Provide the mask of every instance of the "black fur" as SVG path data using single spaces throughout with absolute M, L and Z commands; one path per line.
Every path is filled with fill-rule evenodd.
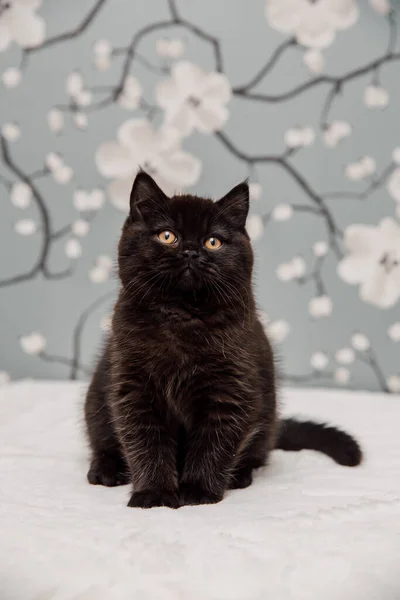
M 253 252 L 245 228 L 249 199 L 247 182 L 240 184 L 218 202 L 187 195 L 167 198 L 147 173 L 142 172 L 135 178 L 130 201 L 130 213 L 123 227 L 118 256 L 121 287 L 112 322 L 112 332 L 88 390 L 85 407 L 87 429 L 92 450 L 92 461 L 88 476 L 89 483 L 111 486 L 132 482 L 133 490 L 129 505 L 144 508 L 220 502 L 227 488 L 244 488 L 252 483 L 252 470 L 265 464 L 270 451 L 276 446 L 285 449 L 313 448 L 324 452 L 342 464 L 353 465 L 360 463 L 361 453 L 356 442 L 348 435 L 323 426 L 285 421 L 280 429 L 277 421 L 276 378 L 271 347 L 257 316 L 252 289 Z M 215 240 L 223 242 L 219 249 L 204 245 L 211 235 Z M 173 244 L 161 243 L 165 232 L 169 241 L 177 238 Z

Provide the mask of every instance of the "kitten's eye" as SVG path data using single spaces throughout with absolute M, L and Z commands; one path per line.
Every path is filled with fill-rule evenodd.
M 205 245 L 207 249 L 212 250 L 217 250 L 222 246 L 222 242 L 219 238 L 215 236 L 211 236 L 205 241 Z
M 177 237 L 172 231 L 166 230 L 159 233 L 158 234 L 158 238 L 163 244 L 170 245 L 174 244 L 177 240 Z

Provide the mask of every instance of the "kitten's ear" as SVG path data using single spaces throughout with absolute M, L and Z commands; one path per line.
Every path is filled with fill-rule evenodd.
M 232 226 L 239 229 L 245 227 L 245 225 L 249 209 L 249 186 L 247 180 L 236 186 L 221 199 L 216 203 L 219 207 L 218 215 L 228 220 Z
M 134 181 L 130 196 L 130 216 L 133 218 L 141 218 L 145 219 L 147 215 L 156 213 L 158 208 L 168 201 L 168 198 L 149 174 L 144 171 L 139 171 Z

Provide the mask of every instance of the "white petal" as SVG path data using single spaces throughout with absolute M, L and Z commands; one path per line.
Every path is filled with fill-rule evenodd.
M 365 105 L 369 108 L 376 108 L 383 109 L 388 105 L 389 101 L 389 94 L 387 90 L 380 86 L 373 85 L 369 85 L 365 88 L 364 95 L 364 101 Z
M 21 132 L 19 125 L 15 123 L 10 122 L 3 125 L 1 129 L 1 133 L 4 138 L 8 141 L 12 142 L 18 140 L 20 136 Z
M 395 277 L 385 272 L 386 271 L 377 264 L 375 270 L 371 273 L 370 277 L 363 281 L 360 287 L 360 297 L 363 301 L 374 305 L 380 308 L 389 308 L 395 305 L 400 297 L 400 281 L 397 281 Z
M 90 223 L 87 221 L 83 219 L 78 219 L 72 223 L 71 229 L 73 234 L 78 237 L 83 237 L 87 235 L 90 229 Z
M 313 353 L 310 359 L 310 364 L 313 369 L 318 371 L 322 371 L 323 370 L 327 367 L 328 363 L 328 359 L 327 355 L 323 352 L 320 351 L 318 352 Z
M 295 276 L 293 267 L 292 262 L 289 262 L 285 263 L 279 264 L 276 270 L 276 274 L 279 280 L 283 282 L 287 282 L 293 280 Z
M 246 224 L 246 229 L 249 236 L 252 241 L 256 241 L 262 237 L 264 230 L 264 226 L 263 221 L 261 215 L 254 214 L 248 216 Z
M 45 349 L 46 345 L 46 339 L 41 333 L 37 332 L 33 332 L 25 336 L 21 336 L 20 340 L 20 344 L 24 352 L 28 354 L 36 355 L 40 353 Z
M 345 348 L 338 350 L 335 355 L 335 358 L 337 362 L 341 364 L 348 365 L 354 362 L 355 358 L 355 354 L 353 349 L 351 348 Z
M 292 271 L 295 278 L 300 278 L 304 276 L 306 269 L 306 264 L 304 260 L 301 256 L 297 256 L 292 259 Z
M 58 154 L 53 152 L 51 152 L 46 155 L 45 160 L 45 165 L 52 171 L 56 170 L 62 167 L 63 165 L 63 161 L 62 157 Z
M 107 39 L 101 39 L 96 41 L 93 47 L 93 51 L 96 56 L 110 56 L 112 52 L 112 46 L 111 42 Z
M 152 163 L 155 167 L 157 180 L 157 173 L 162 178 L 170 183 L 172 187 L 178 190 L 194 185 L 199 179 L 201 173 L 202 163 L 198 158 L 186 152 L 181 151 L 177 151 L 168 156 L 164 155 L 161 157 L 155 157 Z
M 336 370 L 334 375 L 335 381 L 339 384 L 344 385 L 348 383 L 350 379 L 350 371 L 345 368 L 341 367 Z
M 309 303 L 308 309 L 311 316 L 315 318 L 319 318 L 327 316 L 331 314 L 333 306 L 330 298 L 325 295 L 320 296 L 312 298 Z
M 387 332 L 390 339 L 395 342 L 399 342 L 400 340 L 400 322 L 395 322 L 397 323 L 394 323 L 389 327 Z
M 103 142 L 98 149 L 95 157 L 95 161 L 98 169 L 101 174 L 106 177 L 126 177 L 131 174 L 136 166 L 128 149 L 113 141 Z
M 86 129 L 86 128 L 88 124 L 88 118 L 86 114 L 80 112 L 76 112 L 73 117 L 76 127 L 80 129 Z
M 293 209 L 291 205 L 286 203 L 283 203 L 276 205 L 272 211 L 272 218 L 276 221 L 280 221 L 280 222 L 289 220 L 293 215 Z
M 101 330 L 107 333 L 111 331 L 112 321 L 112 316 L 111 314 L 107 314 L 102 317 L 100 321 L 100 326 Z
M 64 116 L 63 112 L 58 109 L 54 108 L 48 112 L 47 117 L 47 122 L 50 130 L 56 133 L 60 133 L 64 127 Z
M 366 335 L 361 333 L 356 333 L 352 335 L 351 342 L 354 349 L 358 351 L 363 352 L 367 351 L 370 347 L 370 342 Z
M 84 83 L 83 81 L 83 77 L 81 73 L 77 71 L 72 71 L 67 77 L 66 84 L 66 88 L 67 94 L 73 97 L 77 95 L 82 91 Z
M 31 204 L 32 194 L 32 190 L 30 186 L 26 183 L 21 181 L 17 181 L 19 182 L 14 183 L 12 187 L 10 197 L 12 204 L 16 207 L 21 209 L 25 209 Z
M 5 371 L 4 370 L 0 370 L 0 387 L 5 386 L 9 383 L 11 379 L 9 374 Z
M 97 70 L 100 71 L 104 72 L 110 69 L 111 65 L 111 59 L 109 56 L 105 55 L 99 55 L 94 57 L 94 65 Z
M 395 393 L 400 393 L 400 376 L 398 375 L 391 375 L 387 380 L 387 385 L 390 392 Z
M 400 147 L 396 147 L 393 151 L 392 156 L 393 161 L 398 165 L 400 165 Z
M 88 90 L 82 90 L 75 94 L 74 98 L 79 105 L 85 107 L 90 105 L 92 101 L 92 93 Z
M 202 133 L 209 134 L 222 129 L 229 117 L 229 111 L 223 104 L 211 104 L 203 101 L 193 112 L 195 125 L 198 131 Z
M 14 226 L 15 231 L 19 234 L 25 236 L 29 236 L 33 234 L 37 231 L 37 225 L 33 220 L 29 219 L 24 219 L 16 222 Z
M 129 202 L 130 194 L 132 187 L 132 178 L 126 178 L 124 179 L 116 179 L 109 185 L 107 190 L 110 201 L 113 206 L 128 215 L 129 209 Z
M 289 333 L 290 329 L 290 325 L 286 321 L 282 320 L 278 320 L 269 324 L 268 331 L 269 335 L 274 342 L 278 343 L 282 343 L 287 337 Z
M 325 62 L 324 57 L 320 50 L 316 49 L 309 49 L 303 56 L 303 61 L 304 63 L 312 73 L 318 74 L 322 72 L 324 67 Z
M 387 189 L 389 193 L 395 201 L 400 203 L 400 168 L 396 168 L 391 175 L 388 180 L 387 185 Z M 399 153 L 399 159 L 400 157 L 400 151 Z
M 110 256 L 104 255 L 99 255 L 96 260 L 96 265 L 106 269 L 111 270 L 113 266 L 113 261 Z
M 10 67 L 4 71 L 2 75 L 2 81 L 5 87 L 9 88 L 13 88 L 19 85 L 22 79 L 22 72 L 18 68 Z
M 389 0 L 370 0 L 371 5 L 376 11 L 377 12 L 382 15 L 388 15 L 392 8 L 390 3 Z
M 295 148 L 299 147 L 303 145 L 303 139 L 302 130 L 299 128 L 294 128 L 287 130 L 284 135 L 284 141 L 286 145 L 290 148 Z
M 69 183 L 71 180 L 73 176 L 73 172 L 72 168 L 66 165 L 62 165 L 62 166 L 57 168 L 52 171 L 53 176 L 56 182 L 63 185 Z
M 316 257 L 322 257 L 326 255 L 329 249 L 327 242 L 323 241 L 319 241 L 314 243 L 312 248 L 313 252 Z
M 109 278 L 110 274 L 109 270 L 108 270 L 101 266 L 95 266 L 89 270 L 89 277 L 92 282 L 97 284 L 106 282 Z
M 71 238 L 66 242 L 65 249 L 65 253 L 68 258 L 72 259 L 76 259 L 80 257 L 82 253 L 82 247 L 80 243 L 77 239 L 73 238 Z
M 12 36 L 18 44 L 25 48 L 29 48 L 39 46 L 44 41 L 45 35 L 45 22 L 43 18 L 18 3 L 12 3 L 11 30 Z
M 0 20 L 0 52 L 6 50 L 9 46 L 12 39 L 11 33 L 7 24 L 3 22 L 3 24 Z
M 257 182 L 252 182 L 250 183 L 249 184 L 249 189 L 250 201 L 255 201 L 260 199 L 262 194 L 262 186 Z

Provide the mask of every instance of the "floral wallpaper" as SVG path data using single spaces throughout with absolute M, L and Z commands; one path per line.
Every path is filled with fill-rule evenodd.
M 148 170 L 168 193 L 183 190 L 217 197 L 248 176 L 251 193 L 251 211 L 247 225 L 257 255 L 255 282 L 261 317 L 277 349 L 286 383 L 331 386 L 400 392 L 400 131 L 398 113 L 400 102 L 400 4 L 394 0 L 238 0 L 208 2 L 173 0 L 82 0 L 76 1 L 0 0 L 0 245 L 0 304 L 1 316 L 0 385 L 21 377 L 83 378 L 89 375 L 101 339 L 107 332 L 117 284 L 115 274 L 116 245 L 128 203 L 129 190 L 138 165 Z

